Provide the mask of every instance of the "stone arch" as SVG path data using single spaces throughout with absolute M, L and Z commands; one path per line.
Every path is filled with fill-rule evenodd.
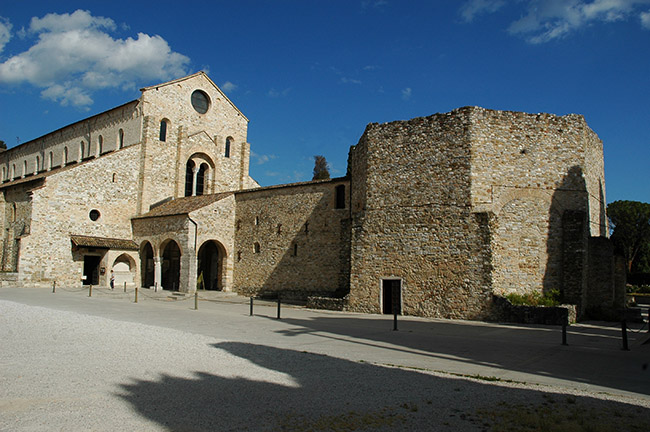
M 212 185 L 215 171 L 215 165 L 211 157 L 206 154 L 201 152 L 197 152 L 188 157 L 185 166 L 185 183 L 184 196 L 194 196 L 212 193 L 213 189 Z
M 154 252 L 152 244 L 148 241 L 144 241 L 140 246 L 141 272 L 141 283 L 143 287 L 149 287 L 154 286 L 154 274 L 155 270 L 154 259 Z
M 161 245 L 160 250 L 162 251 L 161 256 L 161 283 L 162 289 L 174 291 L 178 291 L 180 284 L 181 256 L 182 254 L 180 245 L 174 239 L 166 239 Z
M 115 259 L 111 267 L 115 279 L 114 282 L 114 286 L 117 287 L 123 286 L 125 282 L 128 286 L 132 286 L 135 282 L 136 270 L 136 262 L 130 255 L 123 253 Z
M 197 254 L 197 281 L 203 275 L 203 282 L 206 290 L 223 290 L 225 286 L 225 267 L 227 255 L 226 249 L 221 243 L 216 240 L 206 240 L 200 247 Z

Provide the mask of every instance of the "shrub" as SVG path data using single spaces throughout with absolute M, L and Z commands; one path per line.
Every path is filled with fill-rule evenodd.
M 505 296 L 513 305 L 542 306 L 556 306 L 561 304 L 561 295 L 560 290 L 554 289 L 545 293 L 531 292 L 524 294 L 511 293 Z

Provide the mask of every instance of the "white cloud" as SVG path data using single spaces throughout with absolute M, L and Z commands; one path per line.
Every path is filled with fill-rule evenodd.
M 475 16 L 485 13 L 491 13 L 495 12 L 502 7 L 506 3 L 502 0 L 471 0 L 466 2 L 462 7 L 461 5 L 460 13 L 463 18 L 466 22 L 472 22 Z
M 276 88 L 271 88 L 267 93 L 268 96 L 272 98 L 285 97 L 291 90 L 291 88 L 286 88 L 280 91 L 275 89 Z
M 650 11 L 646 12 L 644 12 L 640 13 L 640 17 L 643 28 L 650 29 Z
M 33 17 L 26 36 L 37 36 L 35 43 L 26 51 L 8 58 L 4 63 L 0 63 L 0 83 L 19 84 L 25 82 L 44 89 L 41 94 L 45 98 L 57 101 L 63 105 L 86 106 L 92 104 L 91 92 L 103 88 L 130 88 L 143 81 L 156 79 L 165 80 L 185 75 L 189 58 L 173 51 L 162 37 L 138 33 L 136 38 L 115 39 L 107 32 L 115 29 L 116 25 L 110 18 L 94 17 L 87 11 L 78 10 L 71 14 L 49 14 L 42 18 Z
M 401 91 L 401 96 L 404 101 L 405 99 L 405 101 L 410 99 L 412 95 L 412 89 L 409 87 L 405 88 Z
M 11 35 L 12 25 L 9 20 L 3 17 L 0 17 L 0 52 L 3 52 L 4 47 L 9 41 L 11 39 Z
M 346 77 L 341 77 L 340 81 L 343 83 L 347 84 L 348 83 L 355 84 L 359 84 L 363 83 L 360 80 Z
M 273 155 L 274 154 L 268 155 L 261 155 L 254 153 L 256 152 L 251 151 L 251 156 L 255 161 L 256 165 L 261 165 L 270 161 L 271 160 L 276 159 L 277 156 Z
M 235 84 L 229 81 L 225 81 L 220 87 L 224 92 L 228 93 L 233 91 L 237 89 L 238 86 Z
M 519 19 L 511 23 L 507 29 L 510 34 L 522 36 L 530 43 L 537 44 L 561 38 L 584 26 L 599 22 L 611 22 L 629 19 L 641 5 L 650 4 L 650 0 L 528 0 L 526 7 L 526 13 Z M 461 7 L 460 12 L 466 22 L 471 22 L 478 14 L 495 12 L 504 6 L 506 2 L 499 0 L 470 0 Z M 640 16 L 643 27 L 650 28 L 650 23 L 646 24 L 650 17 L 645 17 L 642 12 Z
M 595 0 L 591 2 L 586 2 L 582 0 L 534 0 L 529 3 L 527 15 L 512 23 L 508 30 L 512 34 L 525 35 L 530 43 L 541 43 L 560 38 L 584 26 L 598 21 L 609 22 L 627 19 L 638 5 L 647 4 L 649 0 Z

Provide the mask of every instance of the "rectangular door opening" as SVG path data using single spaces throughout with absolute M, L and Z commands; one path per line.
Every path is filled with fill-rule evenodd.
M 397 314 L 401 314 L 401 279 L 384 279 L 382 282 L 382 314 L 393 314 L 395 310 Z
M 85 255 L 84 260 L 83 274 L 85 277 L 83 281 L 83 285 L 99 285 L 99 265 L 101 260 L 101 256 Z

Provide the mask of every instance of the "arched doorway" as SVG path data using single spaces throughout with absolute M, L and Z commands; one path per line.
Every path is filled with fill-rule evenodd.
M 154 261 L 153 248 L 149 242 L 145 242 L 141 248 L 140 256 L 141 258 L 142 285 L 144 287 L 150 287 L 154 286 Z
M 218 242 L 211 240 L 204 243 L 199 249 L 197 257 L 197 280 L 198 282 L 203 274 L 203 282 L 206 290 L 223 290 L 222 276 L 223 274 L 222 270 L 225 257 L 225 250 Z
M 112 269 L 113 274 L 114 278 L 114 286 L 119 287 L 124 286 L 125 282 L 129 286 L 133 285 L 135 281 L 135 263 L 131 257 L 126 254 L 122 254 L 117 258 L 113 264 Z
M 176 241 L 170 240 L 163 249 L 162 262 L 162 288 L 166 290 L 179 291 L 180 271 L 180 263 L 181 251 Z

